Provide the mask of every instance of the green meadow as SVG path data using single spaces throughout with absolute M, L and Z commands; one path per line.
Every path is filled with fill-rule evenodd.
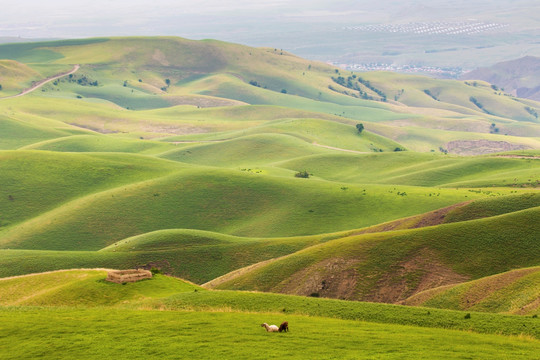
M 446 80 L 382 72 L 353 73 L 275 49 L 250 47 L 211 40 L 195 41 L 173 37 L 88 39 L 0 45 L 0 327 L 0 358 L 43 358 L 242 358 L 393 359 L 416 358 L 535 359 L 539 351 L 539 305 L 540 131 L 540 103 L 511 96 L 485 82 Z M 106 269 L 142 268 L 154 269 L 154 279 L 116 285 L 105 281 Z M 290 333 L 267 333 L 259 324 L 280 322 L 290 321 Z
M 503 355 L 507 358 L 533 358 L 539 348 L 537 319 L 502 315 L 463 312 L 367 303 L 266 294 L 206 290 L 180 280 L 157 275 L 152 279 L 124 285 L 104 282 L 106 271 L 67 271 L 0 280 L 0 291 L 3 295 L 0 315 L 3 324 L 9 324 L 9 335 L 2 337 L 2 358 L 11 358 L 15 356 L 53 358 L 59 356 L 76 356 L 82 358 L 135 356 L 185 358 L 196 356 L 213 357 L 219 352 L 226 358 L 247 358 L 260 351 L 277 356 L 286 354 L 295 358 L 305 358 L 307 353 L 320 358 L 381 358 L 426 357 L 462 358 L 466 354 L 480 359 Z M 278 323 L 288 320 L 290 331 L 286 333 L 268 333 L 259 326 L 263 322 Z M 504 335 L 500 334 L 499 326 L 504 326 Z

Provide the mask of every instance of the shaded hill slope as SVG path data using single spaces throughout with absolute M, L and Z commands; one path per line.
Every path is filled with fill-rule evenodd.
M 456 283 L 495 274 L 515 268 L 537 265 L 540 258 L 540 249 L 537 241 L 538 225 L 535 219 L 539 216 L 540 207 L 488 218 L 410 230 L 360 235 L 331 241 L 325 244 L 315 246 L 228 279 L 218 285 L 219 289 L 246 289 L 308 295 L 312 294 L 350 299 L 386 302 L 398 302 L 420 291 L 446 284 Z
M 540 267 L 535 267 L 515 270 L 456 285 L 450 285 L 420 292 L 402 302 L 406 305 L 423 306 L 440 308 L 479 311 L 486 312 L 500 312 L 518 314 L 525 314 L 538 313 L 540 306 Z

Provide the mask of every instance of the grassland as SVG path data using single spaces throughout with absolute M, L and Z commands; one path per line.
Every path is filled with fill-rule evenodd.
M 538 267 L 515 270 L 500 274 L 457 285 L 432 289 L 407 299 L 406 304 L 432 307 L 489 312 L 498 312 L 520 314 L 537 313 L 540 306 L 538 299 L 539 285 L 538 275 L 539 271 Z
M 518 267 L 531 266 L 537 264 L 539 253 L 535 220 L 538 216 L 539 207 L 488 218 L 415 229 L 353 236 L 335 240 L 300 251 L 296 253 L 241 273 L 216 283 L 216 287 L 222 289 L 250 289 L 306 295 L 326 296 L 385 302 L 398 302 L 420 291 L 425 287 L 430 288 L 447 283 L 454 283 L 500 273 Z
M 395 358 L 397 349 L 401 349 L 398 356 L 442 356 L 446 358 L 461 358 L 467 352 L 478 358 L 489 358 L 497 352 L 508 358 L 533 358 L 538 348 L 538 330 L 535 318 L 491 314 L 473 313 L 467 319 L 464 312 L 309 298 L 281 295 L 206 290 L 180 280 L 157 275 L 152 279 L 125 285 L 104 282 L 105 270 L 72 270 L 0 280 L 2 328 L 8 330 L 10 335 L 2 338 L 2 356 L 49 357 L 51 349 L 55 349 L 54 355 L 75 354 L 79 358 L 102 356 L 129 356 L 133 353 L 146 354 L 150 357 L 168 357 L 185 358 L 193 355 L 193 351 L 214 356 L 216 352 L 224 351 L 224 357 L 248 358 L 262 338 L 265 349 L 279 355 L 284 343 L 288 344 L 287 355 L 304 359 L 307 351 L 323 358 L 334 358 L 337 352 L 341 358 L 353 358 L 358 356 Z M 289 321 L 290 333 L 268 334 L 258 325 L 263 322 L 281 322 L 283 318 Z M 521 335 L 515 338 L 498 333 L 500 328 L 505 329 L 503 333 Z M 48 345 L 47 353 L 39 346 L 44 340 Z M 275 350 L 268 350 L 268 343 L 276 342 Z M 65 343 L 65 339 L 72 339 L 73 348 Z M 325 326 L 333 336 L 320 331 Z M 11 348 L 13 343 L 19 344 L 17 348 Z M 59 338 L 51 334 L 63 334 Z M 80 323 L 87 325 L 82 330 Z
M 194 283 L 163 276 L 133 284 L 120 285 L 104 282 L 104 270 L 72 270 L 0 280 L 0 333 L 0 357 L 132 358 L 136 354 L 151 358 L 253 358 L 255 353 L 299 358 L 410 358 L 534 358 L 538 352 L 538 272 L 540 249 L 538 244 L 540 123 L 534 114 L 540 103 L 516 99 L 482 82 L 445 81 L 386 73 L 351 73 L 273 49 L 258 49 L 211 40 L 193 41 L 177 38 L 104 38 L 53 42 L 0 45 L 0 227 L 0 278 L 62 269 L 154 267 Z M 79 64 L 77 72 L 60 78 L 25 96 L 5 99 L 38 81 L 63 72 Z M 268 334 L 258 325 L 288 319 L 293 330 L 288 334 Z M 421 305 L 427 307 L 409 307 L 338 299 Z M 238 290 L 273 292 L 282 294 L 242 292 Z M 304 171 L 308 178 L 294 176 Z

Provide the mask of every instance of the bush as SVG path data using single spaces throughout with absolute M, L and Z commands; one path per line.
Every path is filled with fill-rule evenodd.
M 305 169 L 304 171 L 300 171 L 295 174 L 295 177 L 302 178 L 309 178 L 311 174 L 309 174 Z

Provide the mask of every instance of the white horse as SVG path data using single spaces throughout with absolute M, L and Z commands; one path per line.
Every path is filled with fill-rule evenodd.
M 262 325 L 261 323 L 261 327 L 265 327 L 266 331 L 269 332 L 278 332 L 279 330 L 278 326 L 274 325 L 268 325 L 267 323 L 263 323 Z

